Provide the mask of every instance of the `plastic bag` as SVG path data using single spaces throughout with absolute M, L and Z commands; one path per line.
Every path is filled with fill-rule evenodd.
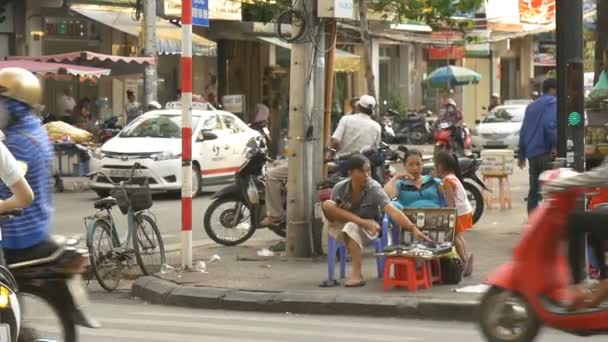
M 83 143 L 91 141 L 93 137 L 93 135 L 87 131 L 83 130 L 61 121 L 56 121 L 45 124 L 44 126 L 48 133 L 49 137 L 53 140 L 62 140 L 66 136 L 70 138 L 77 143 Z

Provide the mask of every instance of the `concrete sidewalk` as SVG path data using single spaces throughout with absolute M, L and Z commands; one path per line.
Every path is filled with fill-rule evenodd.
M 526 218 L 524 196 L 527 189 L 526 175 L 518 171 L 512 179 L 513 210 L 486 210 L 480 222 L 466 236 L 471 250 L 475 255 L 475 267 L 473 276 L 465 279 L 458 285 L 436 285 L 429 289 L 412 293 L 402 289 L 382 290 L 382 280 L 377 278 L 374 258 L 369 251 L 364 264 L 364 272 L 367 282 L 366 286 L 359 288 L 348 288 L 342 287 L 322 288 L 318 285 L 327 278 L 327 264 L 325 258 L 299 260 L 288 258 L 279 254 L 271 257 L 258 257 L 257 252 L 273 243 L 250 243 L 236 247 L 226 247 L 218 246 L 200 247 L 195 250 L 195 258 L 208 261 L 214 254 L 222 257 L 219 262 L 206 262 L 206 273 L 174 271 L 152 277 L 144 277 L 137 280 L 132 287 L 132 294 L 150 302 L 181 306 L 277 312 L 355 315 L 393 316 L 471 321 L 475 316 L 475 309 L 482 290 L 475 293 L 461 293 L 454 290 L 480 284 L 488 272 L 509 259 L 511 250 L 519 237 Z M 169 262 L 173 264 L 180 264 L 175 254 Z

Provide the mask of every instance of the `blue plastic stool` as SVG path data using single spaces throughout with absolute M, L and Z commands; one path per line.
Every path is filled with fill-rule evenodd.
M 346 268 L 347 249 L 344 243 L 336 240 L 330 235 L 328 235 L 328 256 L 327 260 L 328 266 L 328 283 L 335 282 L 335 274 L 336 254 L 339 254 L 340 262 L 340 279 L 345 278 Z M 383 218 L 380 236 L 372 242 L 376 253 L 381 253 L 387 245 L 388 241 L 389 218 L 386 214 Z M 385 257 L 376 257 L 378 279 L 383 277 Z

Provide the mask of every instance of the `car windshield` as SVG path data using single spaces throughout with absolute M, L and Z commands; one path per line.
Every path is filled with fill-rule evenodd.
M 181 116 L 177 115 L 156 115 L 154 116 L 150 116 L 140 117 L 131 123 L 121 132 L 120 137 L 127 138 L 142 138 L 146 137 L 153 138 L 181 138 Z M 196 127 L 198 123 L 199 117 L 194 115 L 192 118 L 192 127 Z
M 483 121 L 485 123 L 495 123 L 518 122 L 522 122 L 525 114 L 526 107 L 522 106 L 520 107 L 507 107 L 509 108 L 501 107 L 497 108 L 487 114 Z

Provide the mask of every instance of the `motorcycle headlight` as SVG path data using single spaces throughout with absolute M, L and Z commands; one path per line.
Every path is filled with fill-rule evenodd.
M 0 286 L 0 309 L 5 309 L 9 307 L 10 305 L 10 290 L 3 286 Z
M 91 156 L 94 159 L 102 160 L 105 156 L 105 152 L 104 154 L 101 148 L 97 148 L 92 151 Z
M 181 158 L 181 154 L 178 154 L 166 151 L 166 152 L 159 153 L 151 155 L 151 157 L 154 161 L 171 160 L 177 159 Z

